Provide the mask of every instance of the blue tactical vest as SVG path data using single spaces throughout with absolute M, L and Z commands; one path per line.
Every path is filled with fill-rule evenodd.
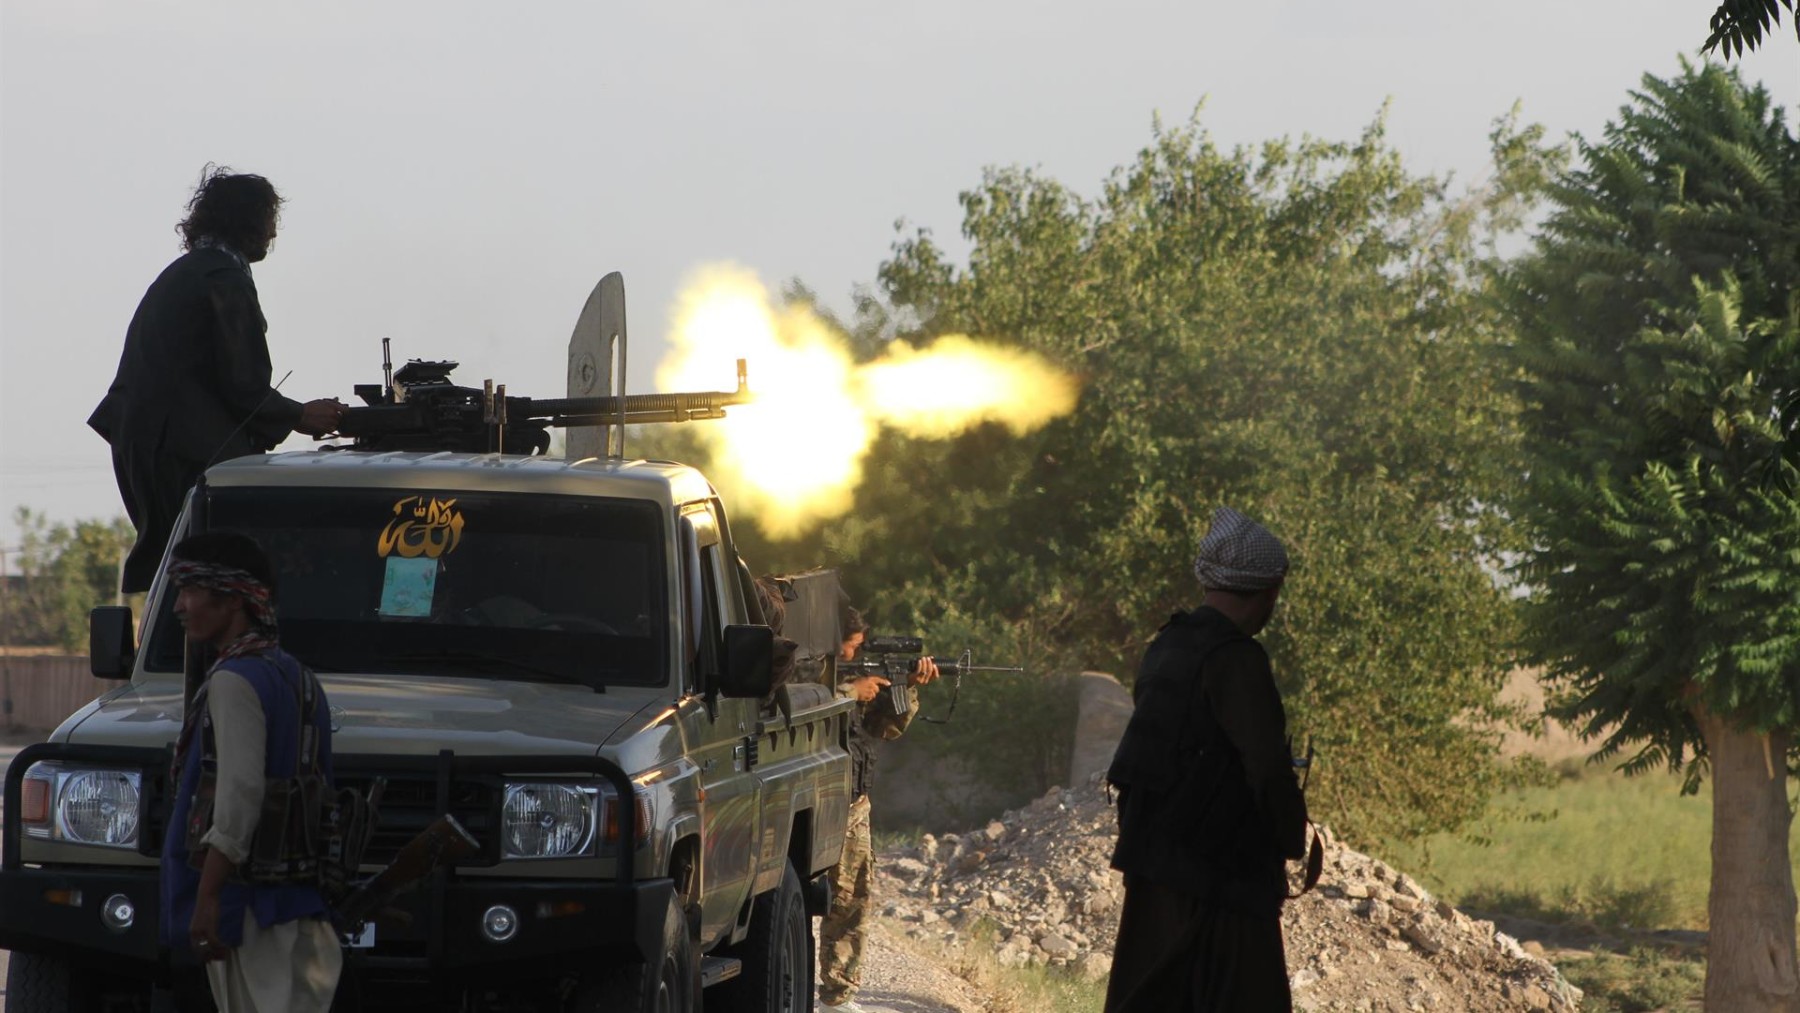
M 206 736 L 197 735 L 185 755 L 161 857 L 161 937 L 179 959 L 195 960 L 188 939 L 201 873 L 190 866 L 186 840 L 187 819 L 199 784 Z M 230 659 L 216 667 L 243 677 L 257 692 L 265 716 L 266 747 L 264 776 L 268 778 L 294 777 L 300 752 L 299 725 L 301 664 L 279 648 Z M 218 937 L 233 948 L 242 945 L 244 913 L 251 910 L 260 926 L 267 927 L 307 917 L 329 917 L 329 908 L 317 887 L 296 885 L 262 886 L 227 881 L 221 892 Z M 318 731 L 320 767 L 328 781 L 331 776 L 330 728 L 327 702 L 322 691 L 317 696 L 313 722 Z

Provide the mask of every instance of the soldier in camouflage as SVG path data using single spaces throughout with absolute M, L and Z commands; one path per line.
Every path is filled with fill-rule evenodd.
M 866 919 L 872 903 L 874 873 L 869 800 L 878 743 L 901 736 L 918 712 L 917 686 L 934 681 L 940 673 L 930 657 L 921 657 L 908 678 L 906 713 L 895 713 L 884 690 L 891 681 L 875 674 L 837 680 L 834 663 L 830 674 L 841 696 L 858 700 L 857 718 L 852 723 L 849 747 L 853 765 L 852 801 L 843 854 L 838 865 L 830 872 L 831 906 L 820 927 L 819 1000 L 824 1013 L 865 1013 L 854 997 L 859 989 Z M 853 661 L 862 644 L 868 626 L 856 610 L 845 606 L 840 625 L 844 637 L 836 660 Z

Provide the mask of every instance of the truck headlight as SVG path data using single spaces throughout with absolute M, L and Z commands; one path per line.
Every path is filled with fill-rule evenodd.
M 591 854 L 593 846 L 597 789 L 589 786 L 551 783 L 508 784 L 505 790 L 502 815 L 503 857 L 516 859 L 559 858 Z
M 32 765 L 21 784 L 21 823 L 26 835 L 32 838 L 119 848 L 135 848 L 138 842 L 142 774 L 138 771 L 74 768 L 46 762 Z

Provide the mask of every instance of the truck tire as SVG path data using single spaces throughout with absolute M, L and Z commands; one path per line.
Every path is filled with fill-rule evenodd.
M 662 959 L 653 963 L 631 963 L 616 965 L 598 972 L 578 989 L 569 1008 L 572 1013 L 699 1013 L 699 1003 L 696 946 L 678 897 L 671 895 L 664 917 Z
M 92 975 L 81 975 L 73 964 L 62 958 L 39 954 L 15 952 L 10 955 L 6 981 L 5 1010 L 9 1013 L 88 1013 L 99 1010 L 98 998 L 88 986 Z
M 739 976 L 708 991 L 707 1007 L 730 1013 L 807 1013 L 811 1011 L 815 970 L 815 941 L 810 918 L 806 912 L 800 879 L 790 862 L 786 865 L 780 887 L 755 899 L 748 937 L 726 953 L 741 960 L 742 968 Z

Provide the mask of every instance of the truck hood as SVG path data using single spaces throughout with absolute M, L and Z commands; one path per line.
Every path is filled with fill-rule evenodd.
M 603 746 L 642 729 L 668 706 L 662 690 L 619 686 L 600 694 L 584 687 L 469 678 L 329 675 L 319 676 L 333 714 L 333 752 L 434 755 L 444 748 L 461 754 L 591 755 Z M 135 683 L 94 702 L 66 724 L 68 741 L 79 744 L 159 747 L 177 737 L 181 723 L 181 684 L 172 680 Z

